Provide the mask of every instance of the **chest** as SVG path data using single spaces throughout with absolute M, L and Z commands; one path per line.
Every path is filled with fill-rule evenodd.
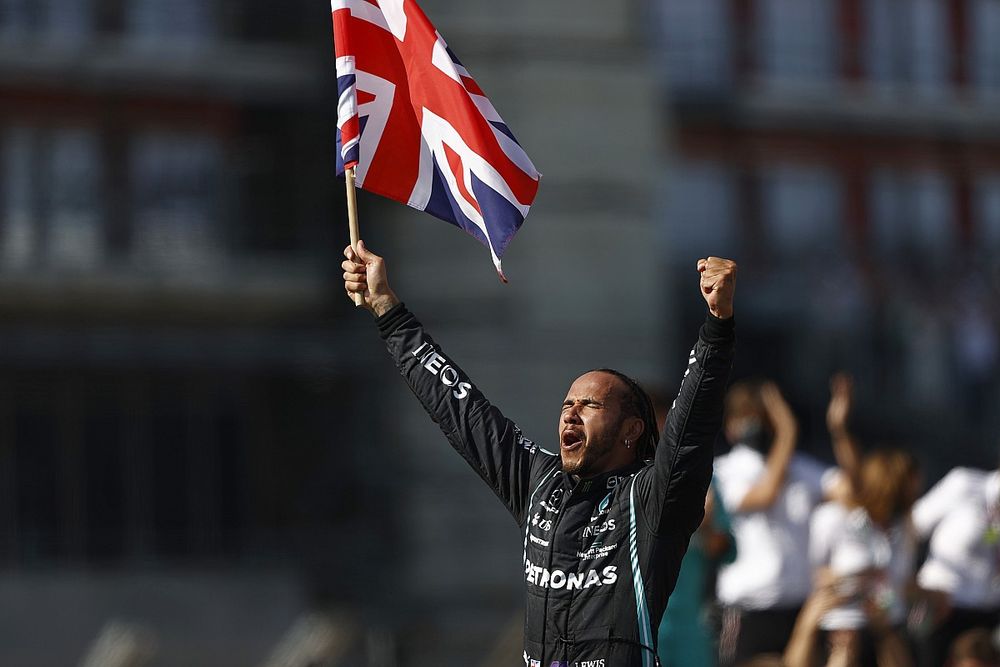
M 937 554 L 946 554 L 958 556 L 970 556 L 977 553 L 995 550 L 998 540 L 998 520 L 982 504 L 968 503 L 954 508 L 940 523 L 931 540 L 931 550 Z
M 531 504 L 525 529 L 525 560 L 550 569 L 552 565 L 583 571 L 594 569 L 614 560 L 628 541 L 629 515 L 627 497 L 629 478 L 613 479 L 601 488 L 584 491 L 570 489 L 560 484 L 553 484 L 540 490 Z M 626 502 L 622 502 L 624 492 Z

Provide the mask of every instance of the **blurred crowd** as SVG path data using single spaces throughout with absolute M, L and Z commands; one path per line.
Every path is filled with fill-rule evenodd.
M 736 382 L 727 394 L 724 433 L 731 449 L 716 459 L 714 479 L 706 501 L 705 519 L 693 539 L 660 629 L 660 658 L 664 667 L 684 666 L 763 667 L 1000 667 L 996 630 L 1000 619 L 1000 471 L 955 467 L 926 492 L 916 458 L 903 449 L 878 448 L 859 441 L 850 427 L 855 391 L 851 377 L 840 373 L 831 379 L 826 421 L 835 465 L 830 466 L 798 450 L 799 431 L 797 418 L 774 382 Z

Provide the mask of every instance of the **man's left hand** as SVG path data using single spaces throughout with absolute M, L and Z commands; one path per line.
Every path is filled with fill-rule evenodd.
M 705 259 L 699 259 L 697 263 L 697 269 L 701 275 L 700 282 L 701 292 L 707 303 L 709 310 L 712 315 L 721 319 L 727 319 L 733 316 L 733 302 L 737 267 L 736 263 L 730 260 L 716 257 L 709 257 Z

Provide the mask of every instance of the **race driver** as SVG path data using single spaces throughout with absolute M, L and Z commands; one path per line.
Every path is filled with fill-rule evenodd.
M 656 663 L 656 632 L 690 538 L 702 520 L 706 493 L 712 473 L 713 442 L 721 425 L 725 387 L 732 363 L 734 343 L 733 300 L 737 264 L 729 260 L 711 257 L 697 261 L 701 292 L 709 311 L 689 359 L 679 392 L 659 438 L 650 399 L 637 383 L 615 370 L 601 369 L 584 373 L 569 386 L 558 422 L 558 454 L 539 447 L 484 397 L 472 381 L 438 345 L 389 287 L 385 261 L 359 243 L 356 251 L 348 246 L 342 266 L 348 298 L 363 294 L 363 305 L 376 316 L 378 329 L 402 376 L 451 444 L 498 496 L 523 531 L 523 561 L 527 591 L 524 656 L 525 667 L 653 667 Z

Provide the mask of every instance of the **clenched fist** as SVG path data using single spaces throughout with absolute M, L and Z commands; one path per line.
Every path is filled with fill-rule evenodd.
M 699 259 L 697 263 L 697 269 L 701 275 L 700 280 L 700 286 L 702 294 L 708 305 L 709 310 L 712 315 L 721 319 L 727 319 L 733 316 L 733 300 L 737 267 L 736 263 L 730 260 L 716 257 L 710 257 L 706 259 Z

